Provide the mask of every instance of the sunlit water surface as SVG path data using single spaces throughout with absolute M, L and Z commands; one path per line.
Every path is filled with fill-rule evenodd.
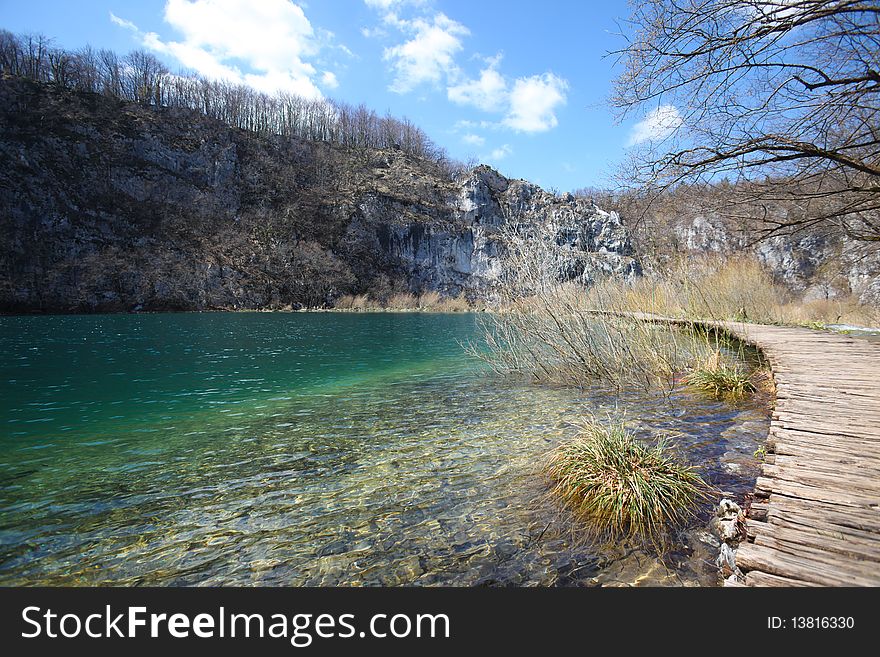
M 767 420 L 755 406 L 733 406 L 681 391 L 669 397 L 637 391 L 557 389 L 490 377 L 462 346 L 479 337 L 478 315 L 244 313 L 27 317 L 0 317 L 0 427 L 0 584 L 55 585 L 488 585 L 715 584 L 717 575 L 706 531 L 708 509 L 681 537 L 681 544 L 662 560 L 624 546 L 600 548 L 584 542 L 578 524 L 546 497 L 547 483 L 540 470 L 549 449 L 574 432 L 570 423 L 585 413 L 622 412 L 646 437 L 666 432 L 715 485 L 736 495 L 752 488 L 757 464 L 752 454 L 767 434 Z

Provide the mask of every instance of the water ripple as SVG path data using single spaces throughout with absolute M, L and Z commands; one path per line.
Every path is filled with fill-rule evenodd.
M 631 391 L 619 395 L 600 388 L 584 391 L 545 388 L 484 377 L 458 346 L 474 335 L 476 320 L 469 316 L 224 314 L 0 319 L 3 426 L 24 427 L 4 435 L 0 453 L 0 584 L 243 585 L 431 585 L 647 583 L 662 584 L 713 583 L 714 575 L 697 536 L 704 516 L 663 564 L 643 553 L 584 545 L 576 522 L 548 501 L 541 465 L 549 449 L 572 432 L 570 422 L 586 412 L 624 411 L 644 436 L 667 431 L 716 485 L 736 493 L 750 488 L 757 468 L 752 452 L 766 434 L 766 419 L 753 407 L 736 408 L 679 392 L 672 399 Z M 30 369 L 18 369 L 25 355 Z

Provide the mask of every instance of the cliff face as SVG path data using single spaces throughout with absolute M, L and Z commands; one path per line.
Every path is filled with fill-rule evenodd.
M 579 278 L 588 283 L 600 276 L 622 276 L 628 278 L 638 274 L 639 267 L 633 256 L 627 232 L 616 213 L 607 213 L 584 201 L 568 195 L 558 197 L 522 180 L 508 180 L 485 165 L 473 170 L 453 185 L 452 194 L 447 203 L 448 210 L 441 220 L 428 222 L 394 221 L 402 212 L 389 197 L 368 197 L 359 206 L 358 225 L 374 226 L 376 239 L 373 248 L 388 258 L 403 270 L 414 288 L 434 289 L 452 295 L 465 292 L 478 296 L 489 296 L 504 271 L 504 255 L 497 233 L 508 224 L 541 224 L 551 227 L 557 242 L 571 247 L 571 256 L 565 267 L 568 278 Z
M 8 78 L 0 80 L 0 213 L 3 235 L 0 245 L 0 309 L 28 311 L 249 308 L 331 304 L 337 296 L 348 293 L 438 290 L 449 295 L 489 296 L 505 265 L 497 231 L 506 223 L 550 222 L 560 242 L 571 245 L 570 275 L 588 280 L 604 274 L 630 276 L 638 272 L 626 232 L 618 217 L 570 196 L 557 197 L 523 181 L 510 181 L 486 166 L 452 177 L 438 165 L 394 150 L 358 150 L 240 131 L 188 111 L 149 108 Z
M 753 252 L 783 285 L 801 295 L 805 301 L 840 298 L 852 295 L 862 304 L 880 306 L 880 251 L 876 244 L 851 239 L 841 232 L 815 229 L 803 231 L 795 234 L 779 235 L 755 242 L 755 234 L 732 229 L 717 215 L 697 209 L 680 213 L 671 228 L 683 251 L 694 253 L 722 253 Z

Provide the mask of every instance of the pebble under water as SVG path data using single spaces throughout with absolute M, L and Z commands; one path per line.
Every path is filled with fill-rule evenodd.
M 750 402 L 735 406 L 680 389 L 668 396 L 641 391 L 579 390 L 545 387 L 490 377 L 463 347 L 480 336 L 478 315 L 335 313 L 221 313 L 0 318 L 0 427 L 0 585 L 712 585 L 718 583 L 711 537 L 706 531 L 711 502 L 664 560 L 630 546 L 594 546 L 582 540 L 577 521 L 547 497 L 548 482 L 540 471 L 549 450 L 574 432 L 571 423 L 584 413 L 622 413 L 646 438 L 664 432 L 717 487 L 739 497 L 753 487 L 758 464 L 752 453 L 766 438 L 768 419 Z

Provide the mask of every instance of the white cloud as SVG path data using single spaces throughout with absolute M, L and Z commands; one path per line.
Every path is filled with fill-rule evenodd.
M 365 0 L 366 4 L 380 12 L 384 28 L 398 30 L 412 37 L 403 43 L 385 49 L 384 58 L 391 66 L 393 81 L 389 88 L 396 93 L 407 93 L 426 83 L 437 86 L 445 82 L 447 98 L 452 103 L 502 115 L 502 120 L 491 122 L 482 121 L 480 126 L 494 129 L 505 128 L 527 133 L 544 132 L 558 125 L 556 109 L 565 104 L 568 81 L 551 73 L 509 80 L 499 69 L 502 59 L 501 53 L 491 57 L 472 56 L 484 60 L 485 65 L 476 78 L 466 77 L 456 62 L 456 58 L 463 49 L 462 38 L 471 33 L 467 27 L 441 13 L 409 19 L 400 17 L 396 10 L 406 5 L 423 5 L 422 0 Z M 361 33 L 367 37 L 386 35 L 383 28 L 362 28 Z M 471 127 L 459 121 L 454 130 Z M 496 155 L 503 157 L 507 154 L 496 149 Z
M 510 96 L 510 105 L 508 114 L 502 121 L 503 125 L 516 131 L 530 133 L 547 131 L 559 124 L 555 114 L 556 108 L 566 103 L 567 81 L 551 73 L 540 75 L 517 79 L 514 83 Z
M 486 59 L 488 67 L 482 70 L 479 78 L 461 81 L 448 87 L 447 92 L 450 101 L 463 105 L 470 105 L 487 112 L 505 112 L 505 117 L 494 127 L 503 127 L 529 133 L 546 131 L 558 125 L 555 109 L 566 102 L 567 81 L 551 73 L 546 73 L 542 75 L 516 79 L 512 85 L 496 70 L 502 59 L 501 55 Z
M 318 53 L 320 40 L 301 7 L 288 0 L 262 0 L 256 3 L 245 0 L 166 0 L 164 20 L 183 35 L 181 40 L 164 40 L 154 32 L 143 34 L 142 39 L 146 47 L 173 57 L 186 67 L 206 76 L 250 85 L 259 90 L 270 93 L 285 91 L 312 98 L 323 96 L 314 82 L 317 72 L 307 60 Z M 111 14 L 111 20 L 118 25 L 137 31 L 136 26 L 116 17 Z M 324 73 L 325 86 L 331 87 Z
M 425 4 L 425 0 L 364 0 L 366 5 L 372 8 L 387 11 L 398 6 L 409 5 L 419 6 Z
M 373 38 L 379 38 L 387 36 L 387 32 L 383 29 L 379 27 L 376 28 L 362 27 L 360 31 L 363 36 L 368 39 Z
M 484 160 L 498 162 L 504 159 L 513 153 L 513 150 L 511 146 L 507 144 L 505 144 L 500 147 L 495 149 L 487 156 L 483 158 Z
M 482 129 L 496 129 L 498 126 L 490 121 L 482 120 L 478 122 L 465 119 L 455 121 L 452 131 L 456 132 L 464 130 L 471 130 L 479 128 Z
M 628 145 L 631 146 L 650 141 L 659 141 L 666 138 L 682 125 L 683 120 L 675 105 L 664 104 L 657 107 L 649 112 L 643 120 L 635 124 L 631 130 Z
M 471 145 L 480 146 L 484 145 L 486 139 L 479 135 L 471 133 L 469 133 L 462 136 L 462 141 L 467 144 Z
M 489 67 L 481 71 L 479 78 L 474 80 L 466 80 L 448 87 L 447 94 L 449 100 L 461 105 L 471 105 L 487 112 L 498 111 L 505 106 L 509 98 L 508 93 L 507 83 L 501 74 L 495 69 L 500 58 L 492 61 Z
M 333 72 L 329 71 L 325 71 L 322 75 L 321 80 L 322 84 L 326 87 L 330 89 L 336 89 L 339 85 L 338 80 L 336 76 Z
M 242 74 L 238 69 L 224 65 L 211 53 L 191 44 L 174 42 L 163 42 L 158 34 L 151 32 L 143 35 L 142 42 L 148 48 L 157 52 L 172 56 L 188 68 L 192 69 L 209 78 L 230 80 L 237 82 L 243 82 Z
M 121 18 L 117 16 L 112 12 L 109 13 L 111 22 L 125 29 L 137 32 L 138 30 L 137 26 L 132 22 L 128 20 Z
M 434 16 L 432 21 L 421 18 L 405 22 L 394 17 L 397 25 L 414 33 L 413 38 L 400 45 L 385 49 L 384 60 L 391 62 L 394 73 L 394 80 L 389 89 L 398 93 L 407 93 L 423 83 L 439 83 L 444 76 L 455 76 L 457 69 L 453 56 L 463 48 L 459 37 L 469 34 L 469 29 L 441 13 Z

